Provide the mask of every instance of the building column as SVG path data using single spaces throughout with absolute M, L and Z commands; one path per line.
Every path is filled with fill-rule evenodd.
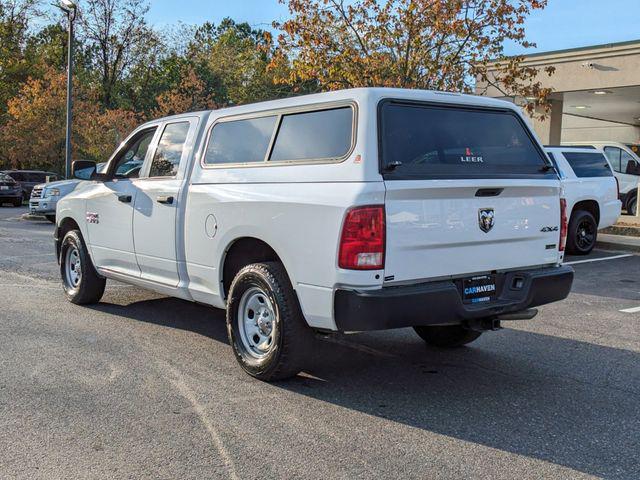
M 534 128 L 537 134 L 544 145 L 559 145 L 562 140 L 562 128 L 563 106 L 563 100 L 551 100 L 551 111 L 547 116 L 545 120 L 533 119 Z

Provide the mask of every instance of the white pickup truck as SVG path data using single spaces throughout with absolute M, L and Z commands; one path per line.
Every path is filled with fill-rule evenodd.
M 104 173 L 96 173 L 93 162 L 74 162 L 74 177 L 90 179 L 57 204 L 56 246 L 64 289 L 69 300 L 80 305 L 99 301 L 109 278 L 191 301 L 226 309 L 230 343 L 243 370 L 258 379 L 273 380 L 295 375 L 304 367 L 315 331 L 346 332 L 411 327 L 431 346 L 454 347 L 469 343 L 504 320 L 530 319 L 537 313 L 533 307 L 566 298 L 572 286 L 573 270 L 562 264 L 568 222 L 558 174 L 515 105 L 503 101 L 460 94 L 392 89 L 354 89 L 176 116 L 150 122 L 136 129 L 113 154 Z M 124 172 L 119 166 L 134 162 L 141 166 Z

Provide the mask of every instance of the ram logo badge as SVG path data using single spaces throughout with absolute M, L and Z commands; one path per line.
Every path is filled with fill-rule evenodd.
M 479 210 L 478 214 L 479 226 L 483 232 L 487 233 L 493 228 L 494 224 L 494 208 L 484 208 Z

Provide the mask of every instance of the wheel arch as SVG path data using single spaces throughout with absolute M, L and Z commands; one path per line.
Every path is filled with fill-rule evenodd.
M 225 249 L 221 259 L 220 272 L 220 279 L 222 290 L 221 298 L 226 299 L 232 282 L 238 272 L 245 266 L 254 263 L 275 261 L 282 264 L 293 286 L 291 275 L 281 255 L 267 242 L 254 236 L 241 236 L 229 242 Z
M 80 230 L 80 226 L 74 218 L 70 217 L 65 217 L 57 222 L 55 230 L 55 236 L 56 258 L 60 261 L 60 253 L 62 241 L 66 234 L 70 231 L 75 229 Z
M 596 224 L 600 224 L 600 208 L 599 204 L 596 200 L 592 199 L 584 199 L 579 201 L 574 204 L 571 213 L 571 217 L 578 211 L 586 211 L 592 214 L 596 220 Z

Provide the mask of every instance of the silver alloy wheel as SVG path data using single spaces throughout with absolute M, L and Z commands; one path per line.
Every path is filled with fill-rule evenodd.
M 259 359 L 263 358 L 268 355 L 273 347 L 276 331 L 276 314 L 270 299 L 264 291 L 257 287 L 253 287 L 245 291 L 240 299 L 237 317 L 239 335 L 242 343 L 248 353 L 253 357 Z
M 77 289 L 82 279 L 82 273 L 80 255 L 78 249 L 75 247 L 71 247 L 66 251 L 65 262 L 66 282 L 68 287 L 71 289 Z

